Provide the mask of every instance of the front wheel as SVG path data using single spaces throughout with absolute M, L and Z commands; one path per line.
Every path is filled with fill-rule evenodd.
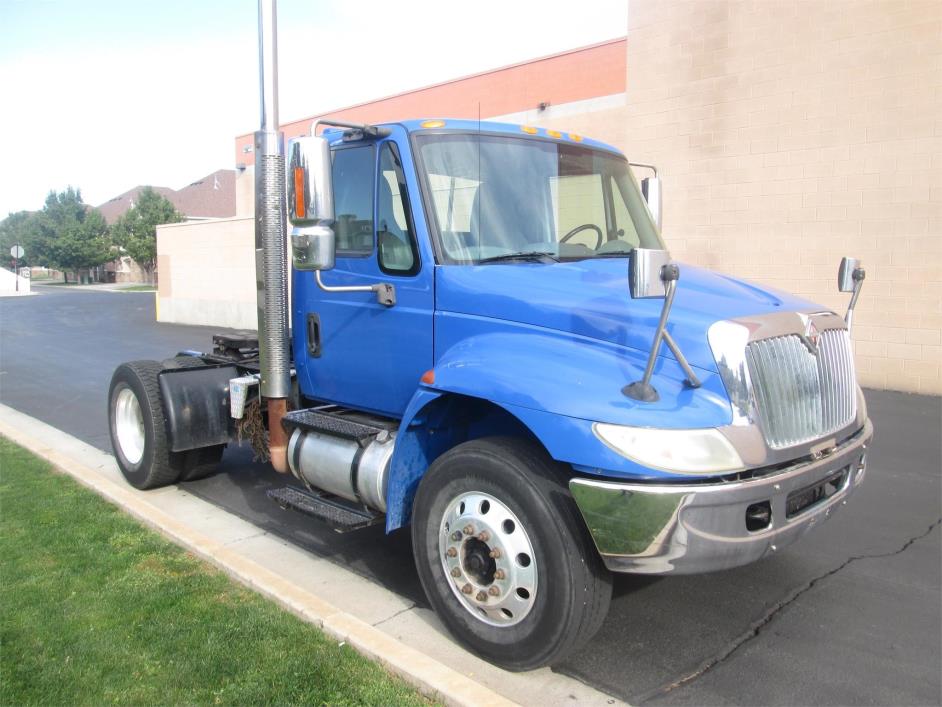
M 611 575 L 602 565 L 566 487 L 559 466 L 534 444 L 512 438 L 490 438 L 463 443 L 436 459 L 421 482 L 413 506 L 412 537 L 419 578 L 434 609 L 452 633 L 467 646 L 490 661 L 510 670 L 529 670 L 557 661 L 586 642 L 599 628 L 607 612 L 611 596 Z

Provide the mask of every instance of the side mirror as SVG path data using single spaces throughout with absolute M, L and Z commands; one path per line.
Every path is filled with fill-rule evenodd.
M 292 251 L 292 265 L 297 270 L 312 270 L 319 271 L 333 269 L 335 262 L 335 234 L 332 228 L 318 225 L 304 228 L 293 228 L 290 236 Z
M 647 203 L 649 211 L 654 219 L 656 226 L 660 229 L 662 225 L 662 184 L 659 177 L 655 176 L 642 179 L 641 184 L 642 193 Z
M 671 263 L 669 253 L 665 250 L 635 248 L 629 254 L 629 288 L 632 299 L 657 298 L 664 298 L 668 292 L 666 282 L 662 275 L 663 268 Z
M 288 214 L 291 224 L 298 227 L 326 225 L 334 221 L 334 210 L 332 186 L 330 149 L 326 139 L 318 136 L 301 136 L 290 141 L 288 151 Z
M 288 200 L 288 216 L 293 227 L 291 233 L 292 263 L 296 270 L 329 270 L 335 266 L 335 235 L 330 225 L 334 220 L 334 211 L 329 143 L 324 137 L 303 136 L 289 141 L 287 182 Z
M 855 275 L 859 269 L 863 273 L 859 260 L 855 258 L 844 257 L 840 264 L 838 276 L 838 287 L 840 292 L 853 292 L 855 288 L 855 283 L 857 279 L 864 279 Z

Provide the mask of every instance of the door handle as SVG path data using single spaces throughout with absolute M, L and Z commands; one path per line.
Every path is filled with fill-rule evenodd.
M 316 358 L 321 357 L 321 329 L 319 315 L 315 313 L 308 313 L 306 322 L 307 324 L 307 349 L 310 356 Z

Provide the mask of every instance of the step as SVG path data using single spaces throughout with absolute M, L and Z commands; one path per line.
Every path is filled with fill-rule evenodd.
M 293 487 L 268 490 L 267 495 L 284 509 L 294 510 L 323 521 L 340 534 L 377 524 L 383 522 L 385 516 L 361 507 L 352 506 L 342 499 Z
M 388 432 L 387 428 L 350 419 L 337 414 L 314 409 L 291 411 L 284 416 L 282 424 L 286 429 L 299 428 L 305 430 L 314 431 L 355 441 L 362 445 L 371 438 L 383 432 Z

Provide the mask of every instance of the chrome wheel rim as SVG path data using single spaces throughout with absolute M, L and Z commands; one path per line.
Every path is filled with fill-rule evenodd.
M 519 518 L 500 500 L 484 492 L 466 492 L 451 500 L 445 509 L 439 531 L 439 549 L 446 580 L 463 607 L 478 620 L 493 626 L 511 626 L 523 620 L 532 610 L 537 594 L 537 562 L 529 536 Z
M 145 443 L 145 430 L 143 416 L 139 402 L 133 391 L 129 388 L 123 388 L 118 394 L 115 403 L 115 428 L 117 440 L 122 454 L 129 464 L 136 464 L 140 462 L 143 456 Z

